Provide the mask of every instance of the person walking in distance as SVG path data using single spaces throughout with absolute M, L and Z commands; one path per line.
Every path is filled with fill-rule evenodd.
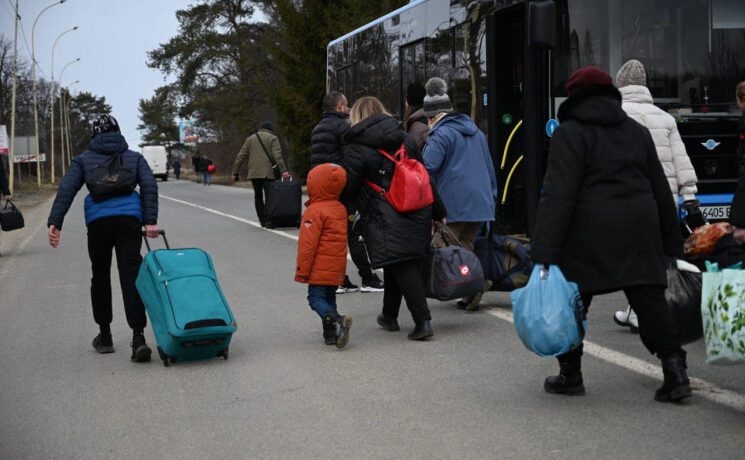
M 181 161 L 177 158 L 173 160 L 172 165 L 176 179 L 178 180 L 180 179 L 181 169 Z
M 114 349 L 110 326 L 112 319 L 112 298 L 110 277 L 112 250 L 116 252 L 117 265 L 127 321 L 133 332 L 131 360 L 137 362 L 149 361 L 152 352 L 146 343 L 143 331 L 147 324 L 144 305 L 135 287 L 135 282 L 142 260 L 140 253 L 143 224 L 147 237 L 157 238 L 160 232 L 157 225 L 158 211 L 158 191 L 155 179 L 147 162 L 140 154 L 130 150 L 114 117 L 109 115 L 101 115 L 92 124 L 93 137 L 86 151 L 74 158 L 68 171 L 61 182 L 48 219 L 48 236 L 50 245 L 55 249 L 59 246 L 64 218 L 78 192 L 85 183 L 91 192 L 101 187 L 97 184 L 102 168 L 109 168 L 118 164 L 134 173 L 131 182 L 120 184 L 114 189 L 108 189 L 104 192 L 98 191 L 95 200 L 92 192 L 85 197 L 85 219 L 87 227 L 88 251 L 92 269 L 91 296 L 94 320 L 98 324 L 100 331 L 93 341 L 93 348 L 100 353 L 113 353 Z M 139 193 L 134 189 L 139 186 Z
M 433 220 L 445 222 L 447 213 L 432 184 L 420 184 L 431 188 L 435 202 L 420 209 L 407 212 L 398 212 L 374 187 L 388 191 L 391 187 L 395 163 L 382 154 L 393 155 L 403 147 L 407 157 L 421 163 L 421 158 L 414 140 L 400 129 L 399 122 L 389 114 L 381 102 L 375 97 L 363 97 L 356 101 L 350 112 L 352 126 L 345 136 L 343 165 L 347 172 L 347 184 L 345 192 L 357 202 L 365 224 L 362 231 L 365 239 L 373 268 L 383 268 L 385 280 L 382 311 L 376 320 L 383 329 L 391 332 L 400 330 L 397 319 L 403 297 L 416 325 L 407 337 L 412 340 L 424 340 L 432 336 L 431 315 L 427 304 L 424 275 L 424 262 L 429 253 Z
M 340 165 L 326 163 L 313 168 L 307 178 L 307 187 L 309 198 L 306 211 L 302 215 L 298 243 L 295 281 L 308 284 L 308 301 L 311 307 L 320 317 L 322 321 L 324 342 L 328 345 L 335 345 L 339 348 L 345 347 L 349 339 L 349 329 L 352 323 L 352 317 L 338 314 L 336 302 L 336 289 L 344 277 L 346 267 L 347 231 L 347 210 L 338 200 L 346 183 L 346 172 Z
M 193 156 L 192 154 L 192 164 L 194 172 L 197 178 L 197 183 L 201 183 L 202 179 L 201 171 L 200 167 L 201 163 L 201 157 L 199 151 L 197 150 Z
M 447 92 L 447 83 L 440 78 L 434 76 L 426 83 L 426 93 L 423 104 L 423 113 L 427 117 L 431 128 L 422 154 L 426 168 L 429 172 L 448 213 L 448 221 L 447 226 L 466 249 L 473 251 L 477 233 L 482 223 L 495 221 L 495 207 L 497 196 L 496 176 L 485 135 L 467 115 L 453 113 L 453 107 Z M 457 305 L 469 311 L 478 310 L 482 292 L 471 298 L 463 299 Z M 436 238 L 435 245 L 444 246 L 445 242 Z M 490 282 L 486 281 L 485 290 L 489 290 Z
M 283 159 L 281 145 L 273 124 L 267 120 L 259 125 L 257 132 L 251 135 L 246 139 L 237 156 L 233 166 L 233 181 L 238 181 L 240 177 L 240 171 L 244 164 L 248 161 L 248 172 L 247 177 L 253 184 L 256 213 L 262 227 L 267 226 L 264 210 L 264 192 L 270 182 L 281 177 L 286 178 L 290 176 Z
M 342 148 L 342 138 L 349 128 L 349 109 L 346 97 L 340 92 L 332 91 L 323 98 L 323 112 L 321 121 L 314 127 L 311 137 L 311 168 L 326 163 L 341 164 L 343 155 Z M 358 270 L 361 281 L 361 288 L 350 281 L 349 277 L 345 276 L 344 280 L 335 293 L 340 294 L 360 290 L 364 292 L 383 292 L 383 283 L 372 270 L 365 245 L 360 230 L 360 225 L 357 218 L 357 209 L 355 203 L 343 194 L 340 200 L 346 206 L 348 214 L 348 244 L 351 257 Z
M 668 181 L 674 202 L 677 206 L 681 195 L 686 205 L 694 206 L 695 200 L 695 195 L 697 191 L 697 176 L 678 131 L 675 119 L 669 114 L 655 105 L 651 94 L 646 85 L 646 70 L 640 61 L 632 59 L 626 62 L 619 70 L 616 76 L 615 84 L 622 96 L 622 107 L 626 114 L 649 130 L 655 145 L 657 153 Z M 638 331 L 638 317 L 630 306 L 623 310 L 615 312 L 614 321 L 621 326 L 628 327 L 634 332 Z
M 208 157 L 203 155 L 200 159 L 200 170 L 202 178 L 202 182 L 204 186 L 211 186 L 211 179 L 210 166 L 214 163 Z
M 657 401 L 679 401 L 692 395 L 686 370 L 686 352 L 681 348 L 676 324 L 664 296 L 667 283 L 665 257 L 682 257 L 683 245 L 675 205 L 650 132 L 627 115 L 622 109 L 620 92 L 613 86 L 611 76 L 593 65 L 573 71 L 566 85 L 567 98 L 558 111 L 560 125 L 554 132 L 531 244 L 531 257 L 536 264 L 557 265 L 568 280 L 577 283 L 586 313 L 595 295 L 622 290 L 637 314 L 642 344 L 662 361 L 664 384 L 654 393 Z M 582 343 L 576 349 L 558 357 L 560 369 L 558 375 L 547 377 L 543 388 L 550 393 L 577 395 L 585 393 L 581 369 Z

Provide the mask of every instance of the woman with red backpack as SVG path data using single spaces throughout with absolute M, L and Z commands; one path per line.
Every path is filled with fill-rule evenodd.
M 401 130 L 398 121 L 391 116 L 380 101 L 373 97 L 361 97 L 353 106 L 350 113 L 352 126 L 345 136 L 343 165 L 347 172 L 347 183 L 345 194 L 356 201 L 364 223 L 362 231 L 373 269 L 383 268 L 385 282 L 382 314 L 378 315 L 377 322 L 386 331 L 400 331 L 397 319 L 401 302 L 404 297 L 415 323 L 415 329 L 407 336 L 412 340 L 424 340 L 432 336 L 431 317 L 427 302 L 423 272 L 425 260 L 429 250 L 433 220 L 445 222 L 446 211 L 431 185 L 415 141 Z M 409 161 L 414 159 L 421 168 Z

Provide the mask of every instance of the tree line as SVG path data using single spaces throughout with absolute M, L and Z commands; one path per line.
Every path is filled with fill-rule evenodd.
M 97 114 L 110 112 L 111 108 L 106 102 L 105 97 L 100 97 L 85 91 L 72 95 L 69 88 L 62 88 L 54 94 L 56 145 L 56 169 L 61 172 L 61 164 L 59 128 L 59 109 L 61 100 L 69 101 L 70 137 L 73 154 L 84 150 L 90 139 L 89 123 Z M 15 132 L 16 138 L 23 136 L 34 136 L 35 131 L 34 122 L 33 89 L 31 62 L 19 55 L 17 61 L 16 84 L 16 109 Z M 12 108 L 13 39 L 0 34 L 0 125 L 5 125 L 10 136 Z M 37 108 L 39 123 L 40 151 L 49 153 L 51 148 L 50 111 L 52 106 L 51 83 L 44 78 L 39 76 L 37 71 Z M 43 165 L 47 172 L 50 168 L 49 154 L 47 155 L 48 161 Z M 35 174 L 35 168 L 30 168 L 30 173 Z
M 178 34 L 148 53 L 148 65 L 173 79 L 173 83 L 157 88 L 152 98 L 140 100 L 141 129 L 145 141 L 155 141 L 177 133 L 176 118 L 190 119 L 209 132 L 227 149 L 236 153 L 243 142 L 263 120 L 276 121 L 281 136 L 286 140 L 290 166 L 295 173 L 304 177 L 308 171 L 310 132 L 320 117 L 322 99 L 325 93 L 326 63 L 326 46 L 328 42 L 404 4 L 406 0 L 204 0 L 176 12 L 179 28 Z

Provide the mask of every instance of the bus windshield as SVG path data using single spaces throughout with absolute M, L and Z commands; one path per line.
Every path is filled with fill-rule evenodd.
M 675 114 L 708 116 L 738 113 L 734 96 L 734 89 L 737 83 L 745 79 L 745 2 L 741 0 L 558 0 L 558 42 L 553 54 L 553 95 L 558 106 L 566 95 L 564 87 L 571 70 L 587 65 L 595 65 L 615 75 L 622 64 L 629 59 L 637 59 L 646 66 L 647 82 L 656 104 Z

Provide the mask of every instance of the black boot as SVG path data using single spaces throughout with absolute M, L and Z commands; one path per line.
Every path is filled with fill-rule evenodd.
M 351 327 L 352 323 L 352 318 L 349 316 L 339 315 L 336 320 L 338 326 L 336 344 L 337 348 L 344 348 L 347 344 L 349 340 L 349 331 Z
M 323 331 L 324 343 L 327 345 L 335 345 L 337 341 L 336 323 L 334 319 L 330 317 L 328 317 L 323 320 Z
M 391 332 L 395 332 L 400 330 L 399 323 L 398 325 L 397 319 L 393 318 L 387 318 L 382 313 L 377 316 L 377 322 L 380 327 L 387 331 Z
M 677 402 L 693 395 L 686 371 L 686 355 L 684 351 L 681 353 L 677 353 L 665 358 L 661 358 L 664 377 L 663 385 L 655 393 L 655 400 L 662 402 Z
M 545 391 L 549 393 L 571 395 L 584 395 L 585 393 L 581 371 L 582 344 L 577 349 L 573 350 L 566 354 L 557 357 L 560 365 L 560 371 L 558 375 L 554 376 L 550 376 L 545 379 L 544 386 Z
M 151 350 L 146 343 L 144 335 L 139 333 L 135 333 L 131 344 L 132 348 L 132 352 L 131 361 L 136 362 L 145 362 L 150 361 L 151 355 Z
M 94 348 L 97 352 L 102 354 L 111 353 L 115 352 L 113 345 L 112 337 L 110 333 L 101 332 L 94 338 L 92 344 Z
M 426 320 L 416 323 L 414 330 L 407 335 L 410 340 L 422 341 L 428 338 L 433 336 L 433 331 L 429 320 Z

